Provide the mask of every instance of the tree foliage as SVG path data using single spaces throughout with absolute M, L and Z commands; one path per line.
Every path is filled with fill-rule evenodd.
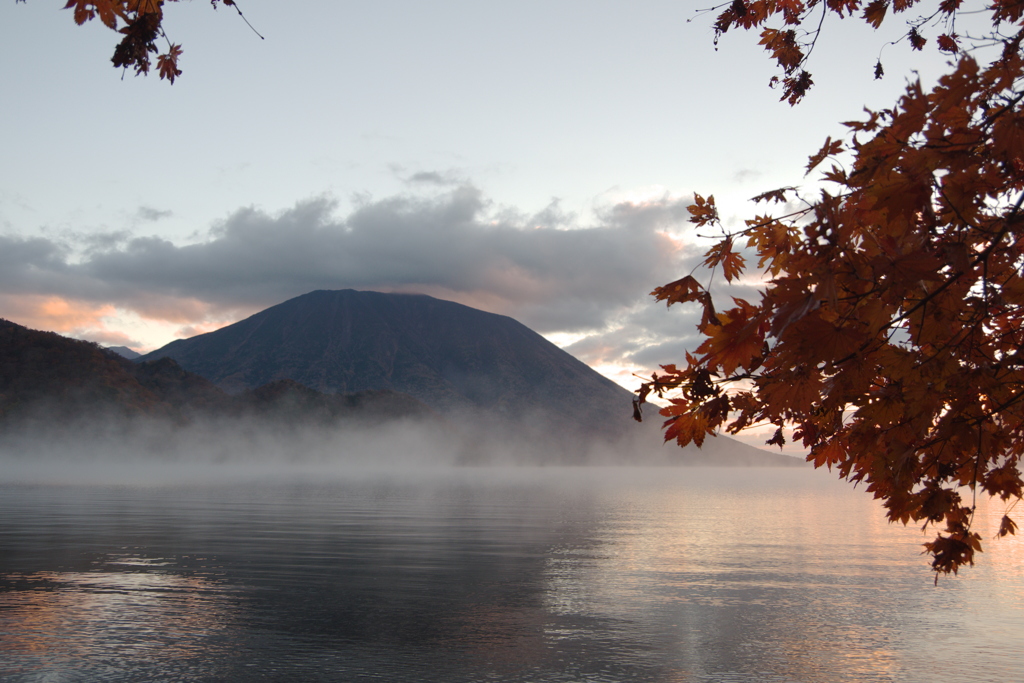
M 108 28 L 122 35 L 115 49 L 111 60 L 115 68 L 134 69 L 137 75 L 147 75 L 152 67 L 151 56 L 156 54 L 156 68 L 161 79 L 166 79 L 172 84 L 181 73 L 179 62 L 182 52 L 181 46 L 170 41 L 163 29 L 164 3 L 180 0 L 68 0 L 64 8 L 72 10 L 75 23 L 80 25 L 97 18 Z M 234 7 L 244 21 L 244 16 L 234 0 L 210 0 L 214 9 L 220 4 Z M 166 42 L 166 50 L 161 52 L 157 44 L 161 38 Z M 14 0 L 21 3 L 26 0 Z
M 844 124 L 847 134 L 827 141 L 808 163 L 808 173 L 823 167 L 821 190 L 808 199 L 791 187 L 761 194 L 754 202 L 785 207 L 775 214 L 768 208 L 732 231 L 723 224 L 713 196 L 696 196 L 690 211 L 693 224 L 720 234 L 702 265 L 730 281 L 760 278 L 764 288 L 757 303 L 736 298 L 724 311 L 716 309 L 706 279 L 693 273 L 656 289 L 652 295 L 670 305 L 693 302 L 702 309 L 701 344 L 686 356 L 685 366 L 666 365 L 638 390 L 640 404 L 652 391 L 670 400 L 663 410 L 666 440 L 698 444 L 721 429 L 733 434 L 756 424 L 776 427 L 769 444 L 784 445 L 786 432 L 810 451 L 807 459 L 865 487 L 884 503 L 889 520 L 937 527 L 937 537 L 924 545 L 936 572 L 956 572 L 981 550 L 981 536 L 971 529 L 978 492 L 1000 498 L 1008 506 L 998 536 L 1015 533 L 1011 511 L 1022 495 L 1021 457 L 1024 449 L 1024 93 L 1024 1 L 995 0 L 989 8 L 992 34 L 967 41 L 953 31 L 961 0 L 943 0 L 931 16 L 909 22 L 906 38 L 915 50 L 925 46 L 924 27 L 939 26 L 938 49 L 953 55 L 949 70 L 930 91 L 911 81 L 895 106 Z M 908 11 L 918 0 L 811 0 L 733 0 L 716 19 L 716 32 L 762 27 L 761 42 L 782 69 L 783 99 L 796 104 L 813 82 L 805 66 L 817 32 L 798 30 L 810 21 L 820 28 L 818 13 L 859 18 L 877 27 L 890 12 Z M 773 18 L 782 21 L 781 29 L 762 28 Z

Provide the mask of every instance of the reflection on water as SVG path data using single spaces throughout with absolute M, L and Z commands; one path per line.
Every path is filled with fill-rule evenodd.
M 205 579 L 165 573 L 155 569 L 164 563 L 125 557 L 111 563 L 119 566 L 117 571 L 69 572 L 37 572 L 26 575 L 7 575 L 8 592 L 0 593 L 3 661 L 15 663 L 4 677 L 24 675 L 27 680 L 38 680 L 41 672 L 61 673 L 41 680 L 66 680 L 80 673 L 83 680 L 111 680 L 124 676 L 123 662 L 131 662 L 137 680 L 150 677 L 143 673 L 149 665 L 160 678 L 176 670 L 187 677 L 204 670 L 203 660 L 222 655 L 226 624 L 232 613 L 223 590 Z
M 978 566 L 933 587 L 916 530 L 886 525 L 875 502 L 822 473 L 800 470 L 422 470 L 402 477 L 365 474 L 318 481 L 183 487 L 1 487 L 0 500 L 0 681 L 624 681 L 1013 681 L 1024 665 L 1018 642 L 1024 629 L 1024 546 L 1018 538 L 989 542 Z M 997 505 L 981 508 L 984 537 L 991 538 L 1003 509 Z

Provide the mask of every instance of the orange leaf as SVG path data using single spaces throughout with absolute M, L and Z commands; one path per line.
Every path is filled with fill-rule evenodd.
M 703 264 L 709 267 L 714 267 L 721 264 L 723 269 L 723 273 L 727 281 L 731 281 L 740 275 L 745 264 L 744 258 L 740 255 L 732 251 L 733 242 L 731 237 L 728 237 L 711 248 L 707 253 L 707 257 Z
M 651 292 L 656 301 L 666 301 L 668 305 L 676 303 L 683 303 L 700 300 L 704 293 L 704 289 L 693 276 L 688 275 L 678 280 L 663 286 L 657 288 Z
M 889 6 L 888 0 L 874 0 L 864 8 L 863 18 L 876 29 L 880 27 L 883 22 Z
M 709 369 L 720 368 L 725 377 L 732 376 L 738 367 L 749 370 L 754 360 L 760 358 L 764 342 L 764 330 L 759 317 L 750 318 L 740 313 L 740 309 L 732 309 L 727 313 L 719 314 L 720 325 L 709 325 L 703 332 L 709 336 L 697 350 L 698 353 L 706 354 L 705 361 Z
M 700 448 L 707 434 L 713 434 L 713 430 L 709 429 L 707 421 L 703 415 L 693 412 L 693 404 L 684 399 L 672 399 L 671 404 L 663 408 L 659 411 L 661 415 L 670 418 L 664 423 L 665 431 L 665 441 L 676 440 L 679 446 L 684 447 L 692 442 Z
M 700 195 L 695 193 L 694 198 L 694 203 L 688 206 L 687 209 L 691 216 L 689 220 L 699 226 L 717 222 L 719 218 L 713 194 L 706 199 Z
M 773 382 L 766 382 L 760 388 L 760 394 L 769 406 L 769 410 L 774 414 L 795 414 L 799 415 L 809 413 L 820 398 L 822 387 L 821 376 L 816 372 L 809 372 L 802 374 L 792 374 Z
M 745 259 L 739 254 L 731 251 L 723 255 L 722 262 L 723 273 L 727 281 L 731 282 L 741 274 L 745 265 Z
M 774 201 L 780 203 L 785 203 L 787 200 L 785 193 L 794 191 L 797 189 L 791 186 L 785 187 L 763 193 L 752 198 L 751 201 L 756 203 L 764 201 Z
M 841 140 L 833 141 L 829 136 L 823 146 L 816 154 L 810 157 L 809 162 L 807 166 L 805 175 L 810 173 L 816 167 L 827 157 L 841 153 L 844 147 Z
M 807 460 L 812 462 L 816 468 L 824 466 L 831 468 L 832 465 L 840 462 L 846 458 L 846 452 L 842 440 L 838 438 L 834 438 L 812 449 L 811 453 L 807 456 Z

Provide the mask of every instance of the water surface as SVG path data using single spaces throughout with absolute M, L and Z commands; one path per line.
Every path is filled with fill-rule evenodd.
M 791 469 L 418 469 L 399 475 L 365 471 L 239 483 L 102 486 L 7 485 L 0 488 L 0 675 L 2 681 L 800 681 L 1016 681 L 1024 667 L 1024 545 L 1018 539 L 991 540 L 1002 506 L 982 505 L 980 525 L 987 548 L 978 566 L 934 584 L 919 545 L 926 539 L 915 529 L 889 526 L 871 497 L 821 472 Z

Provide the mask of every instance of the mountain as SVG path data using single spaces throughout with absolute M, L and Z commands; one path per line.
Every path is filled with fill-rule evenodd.
M 171 356 L 184 368 L 208 379 L 232 394 L 280 379 L 290 379 L 323 393 L 337 393 L 389 389 L 411 395 L 441 413 L 452 415 L 482 412 L 517 420 L 543 421 L 600 433 L 621 432 L 630 426 L 632 394 L 513 319 L 423 295 L 321 290 L 291 299 L 217 331 L 173 342 L 139 359 L 144 361 Z
M 659 449 L 663 461 L 686 460 L 698 464 L 777 465 L 800 463 L 795 459 L 751 447 L 724 436 L 706 441 L 705 451 L 660 447 L 659 418 L 638 425 L 631 418 L 632 394 L 513 319 L 424 295 L 319 290 L 294 298 L 216 331 L 171 343 L 137 360 L 145 362 L 167 357 L 234 394 L 284 379 L 326 394 L 388 390 L 408 394 L 460 424 L 480 428 L 490 442 L 548 444 L 548 453 L 581 452 L 595 439 L 611 445 L 626 439 L 645 441 L 644 448 Z
M 579 381 L 560 393 L 548 383 L 540 387 L 556 394 L 545 415 L 518 403 L 541 390 L 522 391 L 523 378 L 537 377 L 526 368 L 516 374 L 514 364 L 530 358 L 529 348 L 510 348 L 514 343 L 537 344 L 538 336 L 509 319 L 424 297 L 428 304 L 435 301 L 449 317 L 466 316 L 476 322 L 505 345 L 466 352 L 474 332 L 464 326 L 440 335 L 461 335 L 464 343 L 450 354 L 478 361 L 485 356 L 494 366 L 481 373 L 498 387 L 489 403 L 465 413 L 457 406 L 446 420 L 418 399 L 387 387 L 366 388 L 355 392 L 323 393 L 290 378 L 279 378 L 232 395 L 200 375 L 188 371 L 169 356 L 134 363 L 96 344 L 29 329 L 0 319 L 0 435 L 22 453 L 39 438 L 71 439 L 61 448 L 76 452 L 92 441 L 138 455 L 178 449 L 186 454 L 202 449 L 241 455 L 259 450 L 297 454 L 327 448 L 325 457 L 352 457 L 352 442 L 340 452 L 330 439 L 339 427 L 354 435 L 371 433 L 383 439 L 375 448 L 369 440 L 354 448 L 372 459 L 410 452 L 432 452 L 464 464 L 509 463 L 645 463 L 719 465 L 800 465 L 798 460 L 753 448 L 726 437 L 706 440 L 704 450 L 659 447 L 658 418 L 639 425 L 628 420 L 628 432 L 582 420 L 572 397 L 584 391 L 601 391 L 607 381 L 582 364 L 542 341 L 535 363 L 567 382 Z M 630 393 L 615 386 L 604 395 L 606 415 L 618 412 Z M 408 359 L 391 365 L 391 377 L 407 365 L 417 372 L 420 381 L 439 371 Z M 451 381 L 430 395 L 447 397 L 466 385 Z M 280 353 L 294 362 L 300 351 L 283 348 Z M 420 349 L 431 349 L 430 334 L 422 333 Z M 444 321 L 427 321 L 421 330 L 436 330 Z M 257 326 L 249 340 L 271 331 Z M 377 320 L 378 340 L 387 340 Z M 380 446 L 396 438 L 402 446 Z M 467 371 L 449 373 L 459 380 Z M 596 413 L 601 401 L 589 401 Z M 570 414 L 582 423 L 568 423 Z M 312 330 L 298 326 L 304 335 Z

